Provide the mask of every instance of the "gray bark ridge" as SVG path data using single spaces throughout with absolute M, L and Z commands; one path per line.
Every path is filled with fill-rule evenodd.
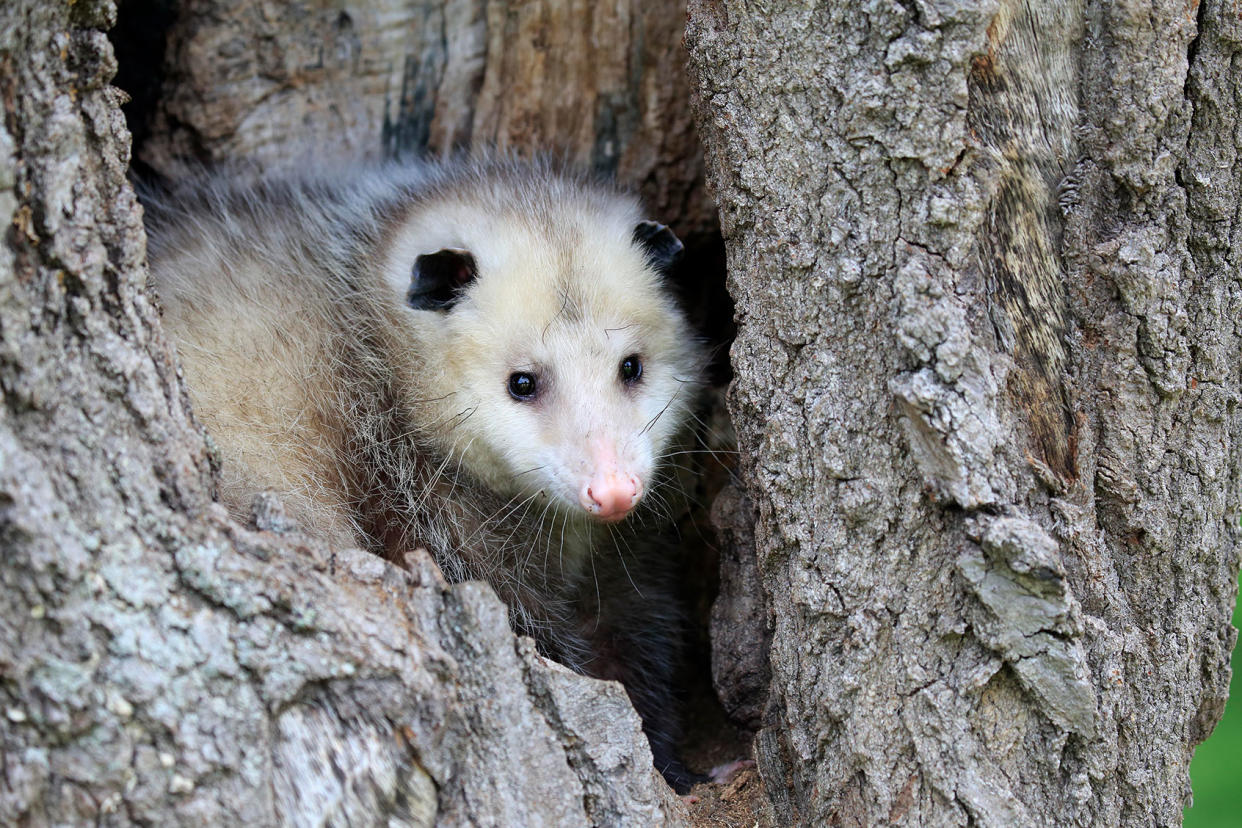
M 545 661 L 509 631 L 505 607 L 477 582 L 447 586 L 425 553 L 412 553 L 408 572 L 355 549 L 329 550 L 283 526 L 272 503 L 259 510 L 262 532 L 232 524 L 211 498 L 211 450 L 194 419 L 145 285 L 144 242 L 139 207 L 125 179 L 129 140 L 110 79 L 116 68 L 104 31 L 116 18 L 111 2 L 48 3 L 30 1 L 0 6 L 0 216 L 10 231 L 0 253 L 0 516 L 0 756 L 0 822 L 38 825 L 95 822 L 110 824 L 684 824 L 684 808 L 652 767 L 647 741 L 620 685 L 579 677 Z
M 1125 7 L 998 2 L 799 7 L 692 1 L 687 33 L 710 182 L 719 203 L 739 321 L 730 401 L 749 492 L 758 512 L 757 555 L 774 625 L 772 705 L 757 744 L 759 766 L 781 821 L 809 824 L 1174 824 L 1180 821 L 1192 748 L 1211 731 L 1227 693 L 1239 556 L 1239 366 L 1237 250 L 1239 175 L 1236 159 L 1238 21 L 1227 4 L 1157 4 L 1138 13 Z

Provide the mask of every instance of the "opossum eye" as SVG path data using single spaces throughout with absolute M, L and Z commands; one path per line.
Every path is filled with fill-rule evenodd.
M 624 358 L 621 362 L 619 368 L 620 377 L 625 384 L 630 385 L 636 382 L 642 376 L 643 370 L 643 365 L 640 358 L 637 354 L 633 354 Z
M 509 394 L 519 401 L 528 401 L 534 398 L 537 386 L 535 374 L 523 372 L 516 372 L 510 375 L 508 383 Z

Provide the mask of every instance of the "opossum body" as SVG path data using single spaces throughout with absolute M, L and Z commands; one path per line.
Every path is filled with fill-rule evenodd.
M 652 535 L 651 489 L 660 483 L 658 462 L 684 424 L 701 362 L 690 332 L 663 284 L 662 273 L 682 246 L 664 226 L 645 221 L 633 199 L 544 167 L 502 163 L 459 167 L 405 166 L 346 171 L 318 180 L 262 181 L 243 186 L 210 177 L 146 200 L 151 273 L 198 414 L 221 450 L 221 501 L 244 520 L 257 493 L 276 491 L 296 523 L 338 545 L 361 545 L 394 559 L 418 545 L 430 549 L 450 580 L 485 579 L 507 603 L 516 629 L 534 637 L 546 654 L 587 673 L 623 681 L 644 721 L 657 765 L 679 790 L 691 780 L 672 752 L 677 729 L 671 688 L 678 622 L 665 556 L 633 530 L 640 523 Z

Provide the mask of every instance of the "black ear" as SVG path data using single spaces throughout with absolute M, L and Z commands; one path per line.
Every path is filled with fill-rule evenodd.
M 456 248 L 446 248 L 436 252 L 418 256 L 413 267 L 411 283 L 405 300 L 411 308 L 430 310 L 448 310 L 455 304 L 465 289 L 477 276 L 475 260 L 469 251 Z
M 633 233 L 633 240 L 645 250 L 649 262 L 659 271 L 666 272 L 681 259 L 684 251 L 684 245 L 667 226 L 653 221 L 643 221 L 636 226 Z

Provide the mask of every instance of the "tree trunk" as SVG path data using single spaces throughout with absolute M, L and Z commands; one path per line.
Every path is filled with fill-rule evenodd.
M 739 324 L 731 404 L 748 488 L 759 514 L 755 540 L 774 629 L 773 695 L 756 753 L 781 824 L 1124 825 L 1180 823 L 1192 748 L 1210 733 L 1226 701 L 1238 567 L 1240 337 L 1239 231 L 1242 172 L 1236 162 L 1242 21 L 1229 3 L 972 3 L 780 4 L 693 0 L 687 32 L 710 181 L 719 203 Z
M 116 66 L 104 30 L 116 16 L 111 2 L 20 0 L 0 5 L 0 214 L 9 230 L 0 252 L 0 541 L 4 556 L 0 594 L 0 822 L 7 824 L 139 823 L 148 824 L 681 824 L 685 810 L 654 770 L 639 723 L 619 685 L 584 679 L 547 662 L 509 632 L 505 609 L 481 584 L 445 585 L 426 555 L 414 554 L 405 572 L 358 550 L 329 550 L 289 529 L 274 506 L 256 514 L 257 531 L 233 524 L 210 498 L 211 462 L 144 286 L 144 241 L 139 208 L 125 179 L 129 141 L 110 80 Z
M 732 399 L 748 488 L 716 509 L 739 549 L 753 541 L 773 635 L 773 691 L 756 751 L 780 824 L 1162 824 L 1179 822 L 1189 756 L 1224 708 L 1238 567 L 1240 290 L 1237 54 L 1242 25 L 1230 6 L 922 3 L 801 7 L 695 0 L 687 33 L 712 181 L 721 205 L 740 326 Z M 558 670 L 508 633 L 503 609 L 485 587 L 444 584 L 421 554 L 400 571 L 356 550 L 329 550 L 290 529 L 274 503 L 243 529 L 211 502 L 211 451 L 194 421 L 144 286 L 142 222 L 124 176 L 129 147 L 111 78 L 111 2 L 0 4 L 0 213 L 10 230 L 0 251 L 0 694 L 0 822 L 680 824 L 685 811 L 656 775 L 623 691 Z M 251 162 L 262 168 L 488 147 L 524 152 L 552 148 L 632 185 L 692 243 L 714 228 L 680 70 L 681 4 L 561 2 L 267 3 L 256 0 L 125 0 L 122 66 L 161 80 L 134 84 L 141 161 L 169 175 L 186 162 Z M 763 631 L 735 629 L 757 610 L 742 558 L 713 622 L 722 641 L 763 642 Z M 766 673 L 750 652 L 715 675 L 734 713 L 754 718 Z M 141 28 L 166 19 L 168 50 L 142 46 Z
M 127 0 L 120 24 L 131 70 L 122 67 L 122 87 L 144 88 L 144 75 L 163 78 L 144 101 L 135 156 L 165 174 L 175 174 L 188 158 L 209 164 L 249 159 L 267 169 L 294 168 L 312 158 L 322 163 L 492 149 L 523 154 L 557 151 L 578 165 L 611 174 L 639 190 L 647 206 L 684 237 L 712 234 L 716 227 L 715 209 L 704 192 L 701 153 L 691 120 L 681 38 L 685 5 L 678 0 L 535 0 L 516 4 L 494 0 L 363 0 L 343 5 L 336 0 L 273 3 L 257 0 Z M 163 9 L 170 20 L 166 49 L 138 41 L 152 21 L 152 6 Z

